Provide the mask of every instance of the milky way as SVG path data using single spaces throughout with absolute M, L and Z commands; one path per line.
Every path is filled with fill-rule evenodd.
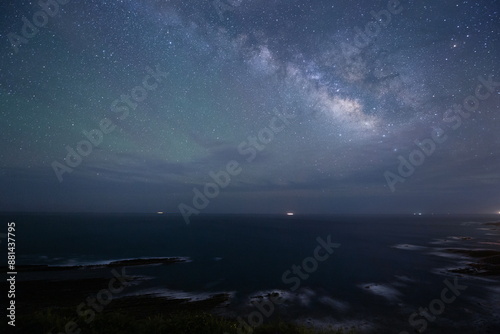
M 182 1 L 178 0 L 66 1 L 45 0 L 38 2 L 7 1 L 0 4 L 2 47 L 0 57 L 0 162 L 0 211 L 95 211 L 178 212 L 181 202 L 202 213 L 286 213 L 373 213 L 452 212 L 493 213 L 500 210 L 500 116 L 500 48 L 499 3 L 495 1 L 366 1 L 224 0 Z M 241 169 L 202 206 L 192 202 L 197 190 L 203 194 L 207 183 L 215 184 L 211 174 L 224 170 L 231 160 Z

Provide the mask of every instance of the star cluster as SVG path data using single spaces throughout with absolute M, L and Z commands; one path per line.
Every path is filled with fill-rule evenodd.
M 204 212 L 404 213 L 409 212 L 497 212 L 499 195 L 500 53 L 499 4 L 495 1 L 389 1 L 217 0 L 189 1 L 173 0 L 69 1 L 43 0 L 39 2 L 6 1 L 1 4 L 0 105 L 1 128 L 0 155 L 0 211 L 97 211 L 178 212 L 178 204 L 192 202 L 193 189 L 210 182 L 209 172 L 223 169 L 229 161 L 239 161 L 242 170 Z M 400 157 L 408 160 L 419 142 L 442 130 L 448 135 L 410 176 L 399 175 Z M 249 162 L 241 151 L 241 144 L 262 132 L 276 115 L 294 115 Z M 482 80 L 490 80 L 490 95 L 457 127 L 447 110 L 475 93 Z M 87 132 L 99 128 L 104 118 L 114 128 L 77 163 L 68 156 L 68 147 L 76 151 Z M 401 179 L 391 186 L 385 174 L 388 170 Z M 166 74 L 158 80 L 149 76 L 152 69 Z

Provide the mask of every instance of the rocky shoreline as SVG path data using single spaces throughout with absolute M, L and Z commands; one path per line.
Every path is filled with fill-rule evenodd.
M 451 249 L 445 249 L 446 252 L 465 256 L 472 261 L 465 267 L 450 269 L 449 272 L 474 276 L 500 276 L 500 251 L 491 249 L 475 249 L 453 248 Z M 500 227 L 500 222 L 492 222 L 488 223 L 485 223 L 486 226 L 491 226 Z M 491 228 L 491 230 L 500 230 L 497 228 Z
M 183 258 L 174 257 L 172 258 L 159 258 L 131 259 L 112 261 L 108 263 L 100 264 L 96 264 L 74 265 L 71 266 L 67 265 L 20 265 L 16 266 L 16 272 L 27 272 L 50 271 L 63 271 L 81 269 L 111 268 L 118 267 L 130 266 L 153 265 L 155 264 L 164 265 L 182 262 L 186 262 L 187 260 Z M 7 271 L 5 267 L 0 267 L 0 269 Z

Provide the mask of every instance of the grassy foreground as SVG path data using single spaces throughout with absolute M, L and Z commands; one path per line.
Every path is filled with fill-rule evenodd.
M 87 324 L 83 321 L 74 318 L 74 310 L 68 309 L 47 309 L 24 317 L 17 322 L 16 333 L 87 334 L 171 334 L 199 333 L 216 334 L 238 334 L 238 322 L 203 312 L 186 312 L 137 318 L 130 314 L 115 311 L 97 315 L 93 321 Z M 279 321 L 264 324 L 253 329 L 254 334 L 311 334 L 315 333 L 328 334 L 340 334 L 355 333 L 351 331 L 347 332 L 339 330 L 327 330 L 319 331 L 303 326 Z M 65 329 L 68 323 L 77 320 L 78 324 L 73 325 Z M 250 334 L 250 331 L 240 331 L 240 333 Z

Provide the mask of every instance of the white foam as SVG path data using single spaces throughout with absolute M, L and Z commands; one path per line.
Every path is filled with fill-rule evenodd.
M 410 283 L 416 283 L 416 280 L 410 278 L 406 276 L 395 275 L 394 277 L 395 277 L 399 280 L 403 282 Z
M 452 253 L 448 251 L 446 251 L 446 249 L 441 248 L 437 248 L 433 251 L 427 253 L 430 255 L 433 255 L 446 258 L 455 259 L 467 259 L 468 257 L 459 253 Z
M 235 292 L 205 292 L 188 292 L 180 290 L 174 290 L 162 288 L 151 288 L 149 289 L 145 289 L 124 295 L 124 297 L 148 295 L 152 295 L 156 297 L 162 297 L 172 299 L 186 299 L 190 301 L 199 301 L 206 300 L 211 298 L 215 295 L 222 294 L 227 294 L 231 297 L 234 296 Z
M 374 322 L 370 322 L 365 319 L 348 319 L 342 320 L 336 319 L 332 317 L 326 317 L 321 319 L 311 318 L 301 318 L 297 319 L 296 323 L 303 324 L 316 328 L 326 329 L 331 330 L 341 330 L 347 332 L 353 328 L 355 328 L 357 333 L 373 333 L 375 328 Z
M 345 312 L 345 311 L 349 310 L 350 306 L 347 302 L 344 302 L 327 296 L 323 296 L 319 298 L 320 302 L 331 307 L 332 308 L 340 312 Z
M 407 250 L 411 250 L 413 251 L 426 249 L 427 247 L 415 245 L 409 244 L 397 244 L 392 246 L 393 248 Z
M 479 242 L 480 244 L 484 244 L 491 245 L 500 246 L 500 243 L 498 242 Z
M 476 225 L 481 225 L 485 223 L 473 221 L 468 221 L 470 222 L 463 222 L 459 225 L 465 226 Z
M 65 266 L 93 266 L 108 265 L 114 262 L 122 261 L 137 260 L 147 260 L 178 259 L 184 262 L 192 262 L 191 257 L 175 256 L 170 257 L 138 257 L 130 258 L 110 259 L 106 260 L 88 261 L 81 261 L 73 258 L 66 261 L 66 263 L 58 266 L 64 267 Z M 162 264 L 149 264 L 145 263 L 139 265 L 160 265 Z
M 368 284 L 362 284 L 357 286 L 365 291 L 366 291 L 381 297 L 385 298 L 390 301 L 399 301 L 399 296 L 401 296 L 401 294 L 398 290 L 391 286 L 386 284 L 370 283 L 366 283 Z
M 306 307 L 310 305 L 312 301 L 316 298 L 317 294 L 312 290 L 307 288 L 303 288 L 295 292 L 291 292 L 287 290 L 278 290 L 280 289 L 271 290 L 257 291 L 251 294 L 248 298 L 248 305 L 251 305 L 255 300 L 264 299 L 276 299 L 280 301 L 280 304 L 287 302 L 291 304 L 295 303 Z M 278 294 L 278 297 L 273 295 Z
M 305 288 L 300 290 L 301 291 L 297 296 L 298 299 L 301 305 L 305 306 L 309 306 L 312 300 L 316 295 L 316 294 L 313 290 Z
M 251 305 L 251 302 L 255 300 L 256 299 L 260 299 L 264 298 L 267 299 L 271 298 L 280 300 L 280 303 L 287 302 L 291 302 L 295 300 L 296 299 L 296 295 L 286 290 L 274 289 L 276 290 L 265 290 L 257 291 L 248 296 L 249 301 L 247 305 Z M 278 296 L 273 296 L 278 293 Z

